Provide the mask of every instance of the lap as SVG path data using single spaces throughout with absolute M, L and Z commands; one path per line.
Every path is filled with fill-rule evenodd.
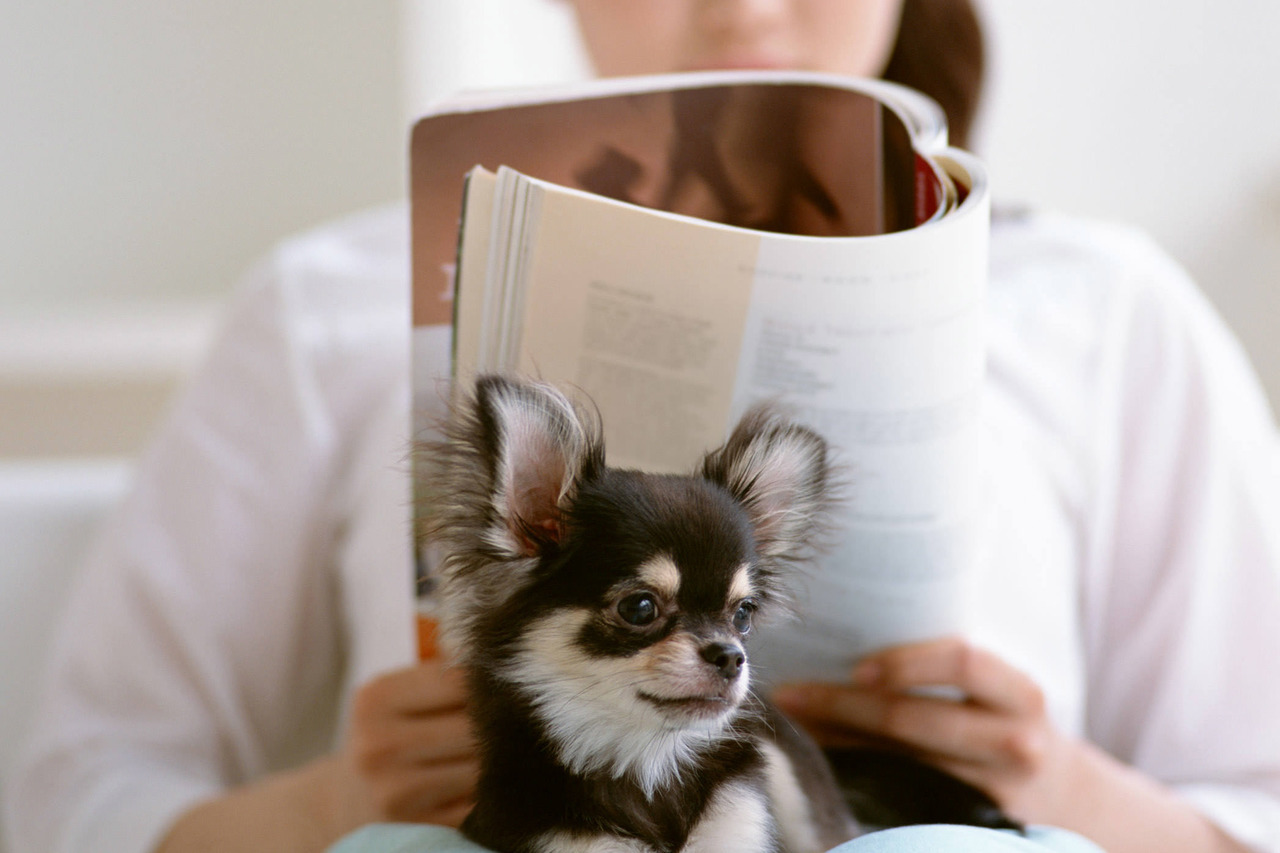
M 896 828 L 866 835 L 835 848 L 830 853 L 965 853 L 1103 853 L 1096 845 L 1072 833 L 1050 828 L 1032 827 L 1026 835 L 961 826 L 930 825 Z M 374 824 L 352 833 L 330 848 L 329 853 L 489 853 L 486 849 L 472 843 L 455 831 L 444 827 L 403 824 Z

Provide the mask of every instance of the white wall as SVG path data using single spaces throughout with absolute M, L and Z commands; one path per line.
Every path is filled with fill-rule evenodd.
M 409 117 L 418 114 L 435 100 L 462 89 L 563 82 L 588 76 L 590 66 L 574 32 L 571 10 L 568 3 L 557 0 L 400 0 L 404 38 L 405 107 Z
M 223 298 L 253 260 L 281 237 L 348 211 L 403 196 L 405 133 L 402 103 L 398 8 L 394 2 L 351 3 L 346 0 L 55 0 L 5 0 L 0 30 L 0 455 L 133 451 L 140 443 L 188 364 L 198 358 Z
M 393 3 L 350 3 L 345 0 L 181 0 L 6 0 L 0 43 L 0 284 L 5 301 L 217 297 L 274 238 L 350 209 L 398 197 L 402 192 L 398 17 Z
M 1000 0 L 984 0 L 994 46 L 993 91 L 980 144 L 1000 197 L 1133 223 L 1147 229 L 1188 268 L 1242 338 L 1268 388 L 1275 409 L 1280 401 L 1280 53 L 1274 45 L 1280 33 L 1280 3 L 1245 0 L 1078 0 L 1072 4 Z
M 1133 223 L 1148 230 L 1191 271 L 1244 341 L 1275 403 L 1280 403 L 1280 81 L 1280 3 L 1234 0 L 1078 0 L 1070 4 L 1020 0 L 978 0 L 990 40 L 992 73 L 976 147 L 990 167 L 998 200 Z M 444 90 L 471 85 L 507 85 L 530 79 L 569 79 L 581 71 L 581 53 L 569 35 L 563 4 L 542 0 L 402 0 L 415 14 L 409 29 L 420 72 L 409 90 L 410 104 L 419 107 Z M 503 8 L 514 14 L 505 25 L 498 13 Z
M 406 121 L 432 99 L 455 88 L 571 79 L 586 72 L 562 3 L 551 0 L 400 0 L 358 4 L 340 0 L 183 0 L 58 0 L 9 0 L 0 32 L 0 407 L 0 454 L 132 451 L 185 368 L 198 355 L 223 297 L 253 259 L 290 232 L 402 194 Z M 1001 198 L 1132 222 L 1146 228 L 1190 268 L 1245 341 L 1275 400 L 1280 400 L 1280 95 L 1279 4 L 1242 0 L 1080 0 L 1072 4 L 981 0 L 993 42 L 993 86 L 978 141 Z M 98 427 L 76 435 L 77 421 Z

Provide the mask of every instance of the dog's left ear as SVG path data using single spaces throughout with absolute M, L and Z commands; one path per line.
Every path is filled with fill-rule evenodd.
M 801 559 L 812 549 L 814 537 L 824 526 L 826 508 L 831 498 L 831 469 L 827 442 L 812 430 L 783 417 L 769 406 L 758 405 L 746 413 L 724 446 L 708 454 L 702 464 L 702 475 L 727 489 L 745 508 L 753 526 L 758 548 L 763 556 L 781 559 Z
M 588 417 L 563 394 L 549 385 L 490 376 L 481 378 L 476 387 L 475 416 L 480 426 L 481 453 L 487 464 L 491 505 L 504 533 L 510 556 L 533 557 L 559 545 L 565 534 L 562 512 L 582 478 L 591 475 L 603 464 L 604 450 L 597 423 Z
M 605 462 L 599 421 L 549 385 L 490 374 L 479 377 L 471 390 L 460 389 L 441 441 L 422 445 L 422 477 L 416 484 L 422 547 L 434 557 L 432 568 L 443 648 L 456 661 L 466 666 L 476 647 L 474 632 L 482 619 L 520 592 L 539 559 L 561 546 L 565 535 L 564 512 L 583 483 L 596 476 Z

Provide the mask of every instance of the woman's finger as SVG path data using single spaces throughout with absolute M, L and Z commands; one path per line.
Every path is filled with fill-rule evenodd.
M 405 717 L 388 724 L 379 738 L 379 747 L 397 756 L 400 761 L 409 764 L 427 764 L 471 758 L 475 755 L 476 747 L 469 719 L 465 713 L 451 713 L 422 718 Z
M 892 647 L 864 658 L 853 671 L 853 682 L 858 687 L 892 691 L 904 691 L 933 686 L 955 687 L 968 699 L 996 710 L 1018 715 L 1039 715 L 1044 709 L 1043 691 L 1029 677 L 997 656 L 958 637 L 940 639 Z
M 425 661 L 415 665 L 381 674 L 362 686 L 353 700 L 353 717 L 379 717 L 410 714 L 429 714 L 459 710 L 465 706 L 466 690 L 461 670 L 438 661 Z
M 474 795 L 479 766 L 474 760 L 424 767 L 416 767 L 383 780 L 381 800 L 384 819 L 408 821 L 435 821 L 439 812 L 454 811 L 464 804 L 468 807 Z
M 830 746 L 840 741 L 839 729 L 852 730 L 851 734 L 886 739 L 931 756 L 990 765 L 1022 760 L 1037 750 L 1040 727 L 1027 723 L 1021 718 L 994 712 L 982 706 L 935 697 L 865 690 L 834 685 L 812 684 L 779 694 L 780 705 L 808 728 L 821 732 Z M 802 695 L 802 700 L 792 701 L 793 695 Z
M 854 730 L 845 726 L 797 716 L 793 716 L 792 722 L 800 726 L 822 748 L 893 748 L 897 745 L 889 739 Z
M 473 808 L 474 804 L 469 798 L 450 805 L 444 806 L 425 816 L 422 821 L 432 824 L 446 826 L 453 828 L 459 828 L 464 820 Z

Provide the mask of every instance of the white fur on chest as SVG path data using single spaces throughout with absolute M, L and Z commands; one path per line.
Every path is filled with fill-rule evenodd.
M 765 761 L 767 785 L 783 849 L 793 853 L 817 853 L 824 848 L 818 839 L 809 802 L 797 779 L 791 762 L 774 743 L 763 743 L 761 747 Z
M 680 853 L 724 853 L 729 850 L 744 853 L 776 850 L 776 844 L 769 802 L 760 790 L 739 782 L 724 784 L 716 790 L 702 817 L 694 827 Z
M 636 840 L 607 835 L 581 836 L 558 831 L 545 834 L 535 842 L 535 848 L 543 853 L 654 853 L 653 848 Z
M 769 804 L 764 794 L 755 788 L 740 782 L 725 784 L 718 789 L 679 853 L 773 853 L 777 848 Z M 639 841 L 608 835 L 583 836 L 557 831 L 545 835 L 537 841 L 536 848 L 547 853 L 655 853 L 655 849 Z

